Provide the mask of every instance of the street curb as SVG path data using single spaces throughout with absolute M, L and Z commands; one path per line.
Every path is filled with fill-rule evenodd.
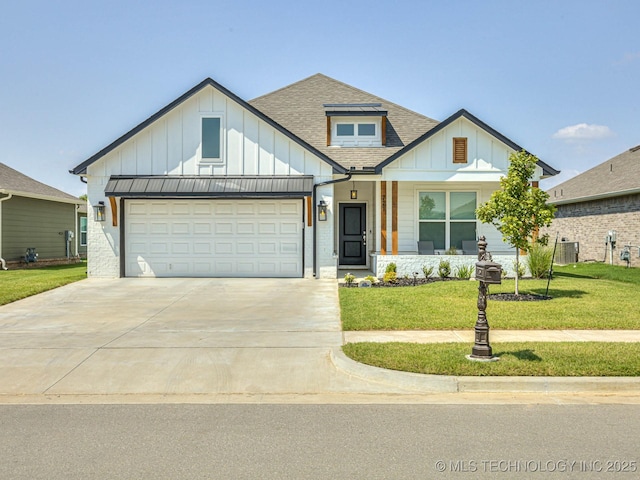
M 336 347 L 331 350 L 330 359 L 336 368 L 347 374 L 365 380 L 419 393 L 598 393 L 602 394 L 611 393 L 640 393 L 640 377 L 526 377 L 518 376 L 510 377 L 488 376 L 461 376 L 429 375 L 397 371 L 366 365 L 355 361 L 346 356 L 340 347 Z

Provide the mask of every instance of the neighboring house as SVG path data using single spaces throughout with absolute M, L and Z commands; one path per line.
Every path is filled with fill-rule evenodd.
M 28 248 L 35 248 L 39 260 L 57 260 L 75 257 L 79 254 L 78 235 L 78 212 L 87 202 L 35 180 L 5 165 L 0 163 L 0 257 L 9 262 L 23 260 Z
M 606 243 L 606 237 L 611 230 L 617 231 L 617 240 L 613 258 L 615 264 L 627 265 L 620 258 L 619 253 L 625 245 L 633 245 L 631 252 L 631 264 L 638 264 L 640 237 L 640 145 L 626 151 L 579 175 L 548 190 L 550 197 L 549 202 L 555 204 L 557 208 L 555 218 L 550 228 L 545 231 L 554 239 L 557 231 L 560 240 L 579 243 L 578 261 L 611 261 L 611 252 Z
M 399 275 L 420 271 L 421 264 L 438 264 L 439 256 L 452 246 L 461 251 L 463 246 L 485 234 L 493 254 L 507 254 L 510 264 L 514 250 L 503 243 L 496 229 L 475 220 L 475 206 L 487 200 L 507 171 L 509 154 L 522 148 L 463 109 L 441 123 L 326 76 L 318 74 L 248 102 L 243 100 L 216 82 L 208 78 L 71 171 L 88 181 L 88 271 L 90 276 L 337 277 L 337 268 L 370 269 L 381 277 L 388 262 L 397 262 Z M 559 172 L 540 161 L 534 181 Z M 434 255 L 419 255 L 418 241 L 431 245 Z M 477 259 L 474 255 L 451 257 L 456 262 L 473 263 Z M 95 221 L 97 208 L 106 213 L 106 221 Z

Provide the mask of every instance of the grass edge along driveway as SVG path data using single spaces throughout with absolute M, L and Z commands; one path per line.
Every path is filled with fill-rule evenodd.
M 24 269 L 15 269 L 4 271 L 0 271 L 0 305 L 3 305 L 65 285 L 71 283 L 87 278 L 86 269 L 87 271 L 86 261 L 81 263 L 42 267 L 31 267 Z

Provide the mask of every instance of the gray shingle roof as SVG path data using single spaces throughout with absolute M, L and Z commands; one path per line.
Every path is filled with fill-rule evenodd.
M 374 167 L 437 125 L 438 121 L 419 114 L 386 100 L 321 74 L 317 74 L 248 102 L 248 103 L 263 112 L 282 126 L 346 168 L 355 167 L 359 169 L 365 167 Z M 324 104 L 381 104 L 380 109 L 387 111 L 387 147 L 366 147 L 350 148 L 330 147 L 326 146 L 326 113 Z
M 75 203 L 80 204 L 85 202 L 76 197 L 35 180 L 13 169 L 0 162 L 0 192 L 13 194 L 27 197 L 44 198 L 62 201 L 68 203 Z
M 550 202 L 558 204 L 575 203 L 600 198 L 619 196 L 640 191 L 640 144 L 600 164 L 595 167 L 572 178 L 548 190 L 550 197 Z

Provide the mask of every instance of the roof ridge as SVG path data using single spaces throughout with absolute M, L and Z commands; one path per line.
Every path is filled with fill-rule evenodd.
M 342 85 L 342 86 L 364 95 L 371 96 L 379 100 L 383 103 L 386 103 L 404 111 L 421 117 L 426 120 L 438 123 L 440 123 L 440 121 L 405 107 L 387 99 L 336 79 L 319 72 L 315 74 L 278 89 L 255 98 L 249 101 L 249 103 L 260 100 L 260 99 L 296 86 L 315 77 L 321 77 L 332 82 Z
M 363 90 L 359 88 L 346 83 L 339 80 L 334 79 L 325 75 L 319 74 L 333 81 L 351 89 L 360 93 L 372 96 L 382 101 L 382 102 L 390 104 L 400 109 L 405 111 L 422 117 L 427 120 L 436 122 L 440 124 L 440 121 L 432 118 L 420 113 L 405 107 L 394 102 L 367 91 Z
M 263 98 L 282 91 L 286 90 L 295 86 L 301 83 L 309 80 L 315 77 L 319 77 L 331 78 L 321 73 L 316 73 L 287 85 L 286 85 L 275 90 L 271 91 L 249 100 L 246 102 L 251 103 L 257 101 Z

